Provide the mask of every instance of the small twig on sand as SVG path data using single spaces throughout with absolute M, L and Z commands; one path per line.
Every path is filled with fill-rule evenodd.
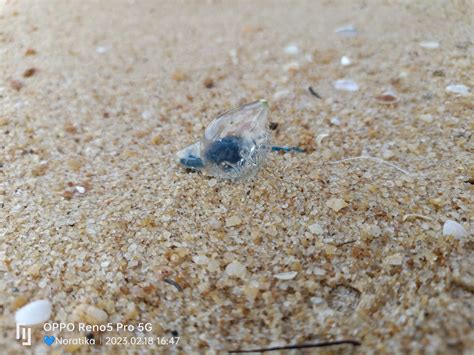
M 164 279 L 163 280 L 163 281 L 171 285 L 176 287 L 179 292 L 183 291 L 183 288 L 175 281 L 171 279 L 166 278 Z
M 309 348 L 326 347 L 340 345 L 349 345 L 358 346 L 362 344 L 358 341 L 354 340 L 342 340 L 338 341 L 330 341 L 318 343 L 308 344 L 281 346 L 266 348 L 247 350 L 239 350 L 229 351 L 229 353 L 239 353 L 260 352 L 266 352 L 282 350 L 287 350 L 300 349 Z
M 368 156 L 357 156 L 359 157 L 354 157 L 343 159 L 338 161 L 330 162 L 330 164 L 337 164 L 343 162 L 357 160 L 364 160 L 362 159 L 368 160 L 372 160 L 382 164 L 384 164 L 393 168 L 409 176 L 413 175 L 409 172 L 393 164 L 379 158 Z
M 350 241 L 343 242 L 335 245 L 336 247 L 340 247 L 348 244 L 351 244 L 357 241 L 358 240 L 348 240 Z
M 318 98 L 318 99 L 322 99 L 322 97 L 310 86 L 309 85 L 308 90 L 310 93 L 312 95 Z

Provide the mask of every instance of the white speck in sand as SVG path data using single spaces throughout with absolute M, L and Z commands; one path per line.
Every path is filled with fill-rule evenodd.
M 37 300 L 26 305 L 21 308 L 17 311 L 15 315 L 15 319 L 16 323 L 22 325 L 27 326 L 39 324 L 47 321 L 50 317 L 52 310 L 52 303 L 48 300 Z
M 152 118 L 152 114 L 151 112 L 147 110 L 147 111 L 142 112 L 141 116 L 142 116 L 143 119 L 147 120 L 151 118 Z
M 242 277 L 243 276 L 246 274 L 246 267 L 239 262 L 237 261 L 233 261 L 232 263 L 228 264 L 225 270 L 226 274 L 230 276 Z
M 359 86 L 355 81 L 346 79 L 341 79 L 334 82 L 334 88 L 337 90 L 354 92 L 359 90 Z
M 96 48 L 96 52 L 99 54 L 103 54 L 107 52 L 110 48 L 107 46 L 97 46 Z
M 465 229 L 462 225 L 455 221 L 451 220 L 447 220 L 444 224 L 443 229 L 443 235 L 446 236 L 450 236 L 450 235 L 457 239 L 459 239 L 463 238 L 467 236 L 467 233 Z
M 339 117 L 335 116 L 333 117 L 331 117 L 330 122 L 332 124 L 338 126 L 341 124 L 341 121 Z
M 289 96 L 291 92 L 290 91 L 285 89 L 286 90 L 281 90 L 276 92 L 273 96 L 273 99 L 274 101 L 278 101 Z
M 426 49 L 435 49 L 439 48 L 439 42 L 433 41 L 424 41 L 419 43 L 420 46 Z
M 341 57 L 341 58 L 340 62 L 342 66 L 347 66 L 351 65 L 352 62 L 351 61 L 349 57 L 345 56 Z
M 343 26 L 336 29 L 335 32 L 340 35 L 347 36 L 356 36 L 358 32 L 354 25 L 345 25 L 347 26 Z
M 297 55 L 300 51 L 299 47 L 298 46 L 294 44 L 291 44 L 286 47 L 285 48 L 284 52 L 290 55 Z
M 76 191 L 81 194 L 84 194 L 86 190 L 83 186 L 78 186 L 80 185 L 76 186 L 75 187 Z
M 451 85 L 448 85 L 446 88 L 446 92 L 451 93 L 460 94 L 458 95 L 466 96 L 469 94 L 470 90 L 467 86 L 460 84 L 455 84 Z
M 277 274 L 274 275 L 274 277 L 280 280 L 290 280 L 296 277 L 297 273 L 296 271 L 291 271 L 293 272 L 285 272 Z

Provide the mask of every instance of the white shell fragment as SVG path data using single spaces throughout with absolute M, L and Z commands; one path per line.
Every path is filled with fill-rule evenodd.
M 420 46 L 426 49 L 435 49 L 439 48 L 439 42 L 433 41 L 424 41 L 419 43 Z
M 346 79 L 341 79 L 334 82 L 334 88 L 337 90 L 343 91 L 347 91 L 354 92 L 359 90 L 359 86 L 355 81 Z
M 343 26 L 336 29 L 335 32 L 340 35 L 347 36 L 356 36 L 357 34 L 357 29 L 352 25 L 345 25 L 347 26 Z
M 285 272 L 277 274 L 274 275 L 274 277 L 280 280 L 290 280 L 296 277 L 297 273 L 296 271 L 293 271 L 289 272 Z
M 51 315 L 52 311 L 52 303 L 48 300 L 38 300 L 30 303 L 24 306 L 17 311 L 15 315 L 15 320 L 17 324 L 26 326 L 30 326 L 40 324 L 48 321 Z
M 460 84 L 455 84 L 451 85 L 448 85 L 446 88 L 446 92 L 449 93 L 460 94 L 458 95 L 466 96 L 469 94 L 470 90 L 467 86 Z
M 350 58 L 346 56 L 342 56 L 344 57 L 341 57 L 340 62 L 342 66 L 348 66 L 352 64 L 350 63 L 352 63 Z
M 297 55 L 300 51 L 299 47 L 298 46 L 294 44 L 289 44 L 285 49 L 285 53 L 291 55 Z
M 452 220 L 448 220 L 444 223 L 443 230 L 443 235 L 446 236 L 452 236 L 457 239 L 461 239 L 462 238 L 467 237 L 467 233 L 463 226 L 457 222 Z
M 232 263 L 228 264 L 225 270 L 226 274 L 230 276 L 241 277 L 245 276 L 246 272 L 246 267 L 237 261 L 233 261 Z

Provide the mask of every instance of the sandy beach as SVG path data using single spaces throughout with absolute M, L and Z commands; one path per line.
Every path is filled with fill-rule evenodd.
M 474 351 L 474 220 L 473 197 L 474 171 L 474 46 L 473 1 L 441 1 L 363 0 L 327 1 L 105 1 L 1 0 L 0 5 L 0 347 L 4 353 L 216 353 L 345 339 L 360 342 L 360 346 L 342 345 L 317 351 L 321 353 L 394 353 L 467 354 Z M 176 163 L 175 152 L 200 139 L 206 126 L 222 111 L 259 99 L 268 100 L 274 145 L 302 147 L 304 153 L 272 153 L 256 177 L 238 183 L 185 170 Z M 32 346 L 24 346 L 15 337 L 15 312 L 34 300 L 49 300 L 52 306 L 49 323 L 134 325 L 133 331 L 46 331 L 41 323 L 32 329 Z M 44 336 L 68 339 L 94 339 L 97 344 L 48 344 Z M 285 353 L 315 353 L 315 348 Z M 139 324 L 152 324 L 150 329 L 136 330 Z

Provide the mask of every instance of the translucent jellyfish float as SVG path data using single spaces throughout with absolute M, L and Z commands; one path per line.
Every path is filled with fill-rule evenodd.
M 223 113 L 213 120 L 206 129 L 201 140 L 176 153 L 178 160 L 185 168 L 202 171 L 208 175 L 226 179 L 242 179 L 254 176 L 265 161 L 270 150 L 293 151 L 291 150 L 302 151 L 298 148 L 271 147 L 271 133 L 268 127 L 267 119 L 269 108 L 266 100 L 258 100 L 232 109 Z

